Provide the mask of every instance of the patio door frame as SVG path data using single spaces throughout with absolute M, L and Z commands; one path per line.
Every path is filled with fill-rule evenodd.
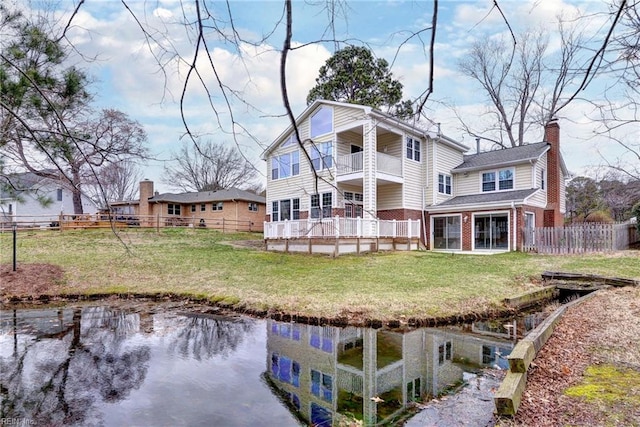
M 512 237 L 511 222 L 511 216 L 509 211 L 488 211 L 486 212 L 481 212 L 473 213 L 472 218 L 472 247 L 474 251 L 478 250 L 479 251 L 510 251 L 512 243 L 511 242 Z M 478 231 L 477 220 L 487 218 L 489 219 L 489 226 L 488 230 L 489 234 L 488 238 L 489 242 L 489 247 L 477 247 L 476 245 L 478 236 L 477 235 Z M 495 235 L 496 230 L 494 227 L 495 223 L 494 219 L 502 219 L 506 216 L 506 247 L 496 247 L 494 243 L 502 236 Z
M 431 250 L 455 250 L 457 251 L 462 250 L 462 214 L 444 214 L 440 215 L 431 215 Z M 435 222 L 439 219 L 445 221 L 445 236 L 443 236 L 444 240 L 446 243 L 446 247 L 443 248 L 435 246 Z M 448 218 L 457 218 L 459 226 L 457 240 L 458 238 L 458 248 L 453 248 L 449 247 L 449 240 L 450 236 L 449 229 L 449 223 Z

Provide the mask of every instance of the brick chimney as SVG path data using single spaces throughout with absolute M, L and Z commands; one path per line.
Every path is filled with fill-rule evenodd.
M 562 227 L 564 222 L 564 217 L 560 210 L 560 194 L 562 187 L 562 183 L 563 175 L 561 170 L 560 149 L 560 128 L 557 119 L 552 119 L 546 124 L 544 140 L 551 146 L 547 154 L 547 206 L 544 213 L 544 218 L 543 222 L 545 227 Z
M 146 216 L 152 214 L 148 200 L 148 199 L 152 197 L 154 193 L 154 182 L 147 179 L 145 179 L 139 183 L 139 215 Z

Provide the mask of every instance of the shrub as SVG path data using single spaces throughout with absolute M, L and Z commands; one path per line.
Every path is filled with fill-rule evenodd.
M 614 222 L 609 212 L 605 210 L 599 210 L 593 212 L 589 214 L 584 218 L 584 222 L 609 223 L 610 223 Z

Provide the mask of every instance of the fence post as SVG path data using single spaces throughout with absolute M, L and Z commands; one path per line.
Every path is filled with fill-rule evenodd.
M 13 240 L 13 251 L 12 266 L 12 270 L 14 273 L 17 269 L 17 223 L 13 222 L 12 226 Z
M 336 215 L 334 218 L 334 225 L 335 233 L 335 237 L 338 238 L 340 237 L 340 221 L 339 216 Z
M 409 219 L 407 221 L 407 235 L 408 239 L 411 239 L 411 229 L 412 221 L 413 220 Z

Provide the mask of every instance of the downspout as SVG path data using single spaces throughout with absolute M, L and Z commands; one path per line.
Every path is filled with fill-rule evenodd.
M 513 243 L 512 250 L 513 251 L 517 250 L 517 213 L 515 205 L 515 201 L 514 203 L 512 200 L 511 205 L 513 212 L 513 224 L 512 228 L 513 230 L 513 235 L 512 239 Z

